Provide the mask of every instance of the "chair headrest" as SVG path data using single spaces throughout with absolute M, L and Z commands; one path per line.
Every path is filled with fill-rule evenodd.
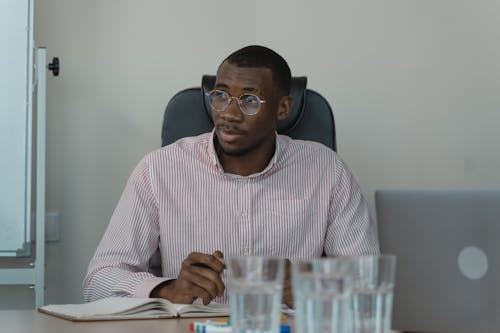
M 293 129 L 300 119 L 304 110 L 306 91 L 307 81 L 307 77 L 292 77 L 290 95 L 293 96 L 294 100 L 289 117 L 283 120 L 278 121 L 277 128 L 278 133 L 285 134 Z M 210 119 L 212 119 L 211 110 L 206 94 L 214 88 L 216 76 L 212 75 L 203 75 L 202 80 L 201 98 L 203 102 L 203 106 Z

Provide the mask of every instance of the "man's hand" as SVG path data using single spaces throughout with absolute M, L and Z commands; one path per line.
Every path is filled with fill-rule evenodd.
M 183 261 L 181 271 L 177 279 L 164 282 L 158 286 L 151 292 L 150 296 L 153 297 L 165 298 L 175 303 L 189 304 L 198 298 L 203 299 L 203 304 L 209 304 L 215 297 L 223 295 L 225 287 L 221 279 L 221 275 L 224 269 L 223 256 L 222 252 L 216 250 L 212 255 L 195 252 L 190 253 Z
M 284 277 L 283 292 L 282 303 L 286 304 L 289 308 L 293 308 L 293 294 L 291 278 L 291 263 L 289 259 L 285 259 L 285 272 Z

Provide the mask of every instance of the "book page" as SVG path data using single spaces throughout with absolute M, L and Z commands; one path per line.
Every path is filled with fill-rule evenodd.
M 140 298 L 112 297 L 98 300 L 93 302 L 78 304 L 69 304 L 47 305 L 37 309 L 41 312 L 62 318 L 77 321 L 108 320 L 141 319 L 155 318 L 184 317 L 209 317 L 228 316 L 230 312 L 229 306 L 224 304 L 212 303 L 208 305 L 198 304 L 174 304 L 165 299 L 153 298 Z
M 177 310 L 169 301 L 161 299 L 143 298 L 131 298 L 113 297 L 99 300 L 92 302 L 80 304 L 71 304 L 49 305 L 39 308 L 39 311 L 68 319 L 81 320 L 98 320 L 129 319 L 148 318 L 173 317 L 177 316 Z
M 229 316 L 230 312 L 230 307 L 226 304 L 215 303 L 213 302 L 207 305 L 199 304 L 172 304 L 175 306 L 180 317 L 206 317 Z

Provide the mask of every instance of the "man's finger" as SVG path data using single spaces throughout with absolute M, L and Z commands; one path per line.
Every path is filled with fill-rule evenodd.
M 189 266 L 194 266 L 204 268 L 209 268 L 218 273 L 222 272 L 224 268 L 223 262 L 218 258 L 212 255 L 205 254 L 199 253 L 192 253 L 184 260 L 182 265 L 183 269 L 189 269 Z
M 196 286 L 206 291 L 209 295 L 212 300 L 220 294 L 220 285 L 214 281 L 220 280 L 220 278 L 214 271 L 197 267 L 190 270 L 184 270 L 181 274 L 183 279 Z
M 195 296 L 195 298 L 199 298 L 203 300 L 203 304 L 206 305 L 210 303 L 213 298 L 211 296 L 206 290 L 197 286 L 193 286 L 191 290 L 192 292 Z
M 218 250 L 216 251 L 211 255 L 213 256 L 220 261 L 223 265 L 223 269 L 226 269 L 225 261 L 224 260 L 224 256 L 222 252 Z

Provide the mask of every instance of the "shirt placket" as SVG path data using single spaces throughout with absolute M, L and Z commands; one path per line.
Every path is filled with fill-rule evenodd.
M 252 225 L 251 220 L 251 207 L 250 178 L 243 178 L 241 186 L 242 186 L 241 197 L 241 215 L 240 215 L 243 234 L 242 237 L 242 254 L 247 256 L 253 254 L 253 244 L 254 238 Z

